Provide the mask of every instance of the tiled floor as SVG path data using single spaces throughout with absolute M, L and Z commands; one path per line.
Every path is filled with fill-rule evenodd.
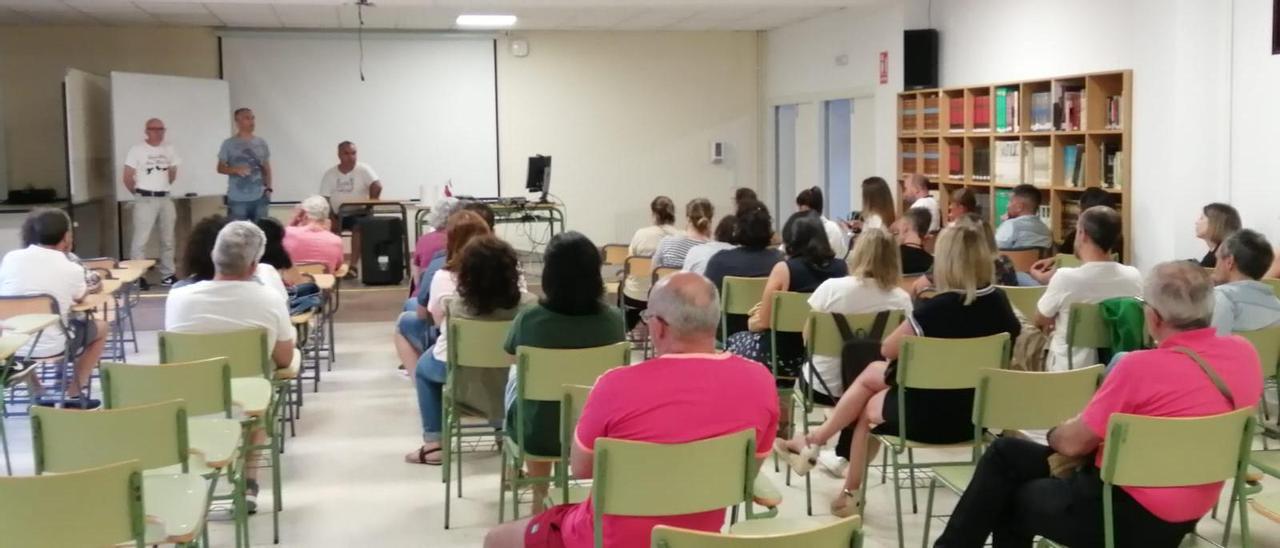
M 397 371 L 390 341 L 392 324 L 388 321 L 373 323 L 342 323 L 337 326 L 338 360 L 332 373 L 325 374 L 318 393 L 307 392 L 297 437 L 290 439 L 283 459 L 285 510 L 281 515 L 281 545 L 288 547 L 464 547 L 479 546 L 485 532 L 497 522 L 498 460 L 494 454 L 467 456 L 464 498 L 453 502 L 453 529 L 445 531 L 442 526 L 444 489 L 438 468 L 403 463 L 402 456 L 417 446 L 420 426 L 411 382 Z M 873 471 L 867 514 L 867 547 L 886 547 L 896 544 L 892 492 Z M 30 473 L 29 427 L 24 419 L 9 419 L 7 424 L 19 473 Z M 1251 515 L 1255 546 L 1280 546 L 1280 527 L 1255 513 Z M 838 481 L 814 471 L 815 510 L 824 515 L 830 498 L 838 489 Z M 780 512 L 785 516 L 804 515 L 803 482 L 794 487 L 781 487 L 786 500 Z M 251 519 L 253 545 L 269 547 L 271 524 L 268 513 Z M 920 545 L 923 514 L 907 514 L 905 518 L 907 544 Z M 232 531 L 225 522 L 211 525 L 213 546 L 232 547 Z M 130 361 L 145 363 L 156 356 L 154 333 L 141 334 L 142 352 Z M 1221 536 L 1221 523 L 1206 518 L 1199 529 L 1206 535 Z M 955 498 L 939 491 L 937 508 L 948 512 Z M 782 478 L 767 466 L 767 471 L 781 486 Z M 937 536 L 940 522 L 935 523 L 930 536 Z M 260 500 L 269 502 L 271 494 L 264 492 Z M 1270 481 L 1266 486 L 1280 488 L 1280 482 Z

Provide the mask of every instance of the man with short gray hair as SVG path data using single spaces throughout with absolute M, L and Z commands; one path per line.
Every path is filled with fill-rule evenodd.
M 285 235 L 282 244 L 294 263 L 318 262 L 325 265 L 330 273 L 335 272 L 344 260 L 343 242 L 340 236 L 332 232 L 330 210 L 327 200 L 321 196 L 311 196 L 302 201 L 297 208 L 294 216 L 285 230 Z
M 1211 277 L 1215 285 L 1215 303 L 1212 324 L 1220 335 L 1224 336 L 1232 333 L 1262 329 L 1280 323 L 1280 302 L 1270 285 L 1259 281 L 1266 273 L 1272 262 L 1274 253 L 1265 236 L 1251 229 L 1242 229 L 1235 232 L 1219 245 L 1215 251 L 1217 259 Z
M 1255 406 L 1262 394 L 1262 374 L 1257 353 L 1249 342 L 1238 336 L 1219 337 L 1209 324 L 1214 311 L 1214 291 L 1206 271 L 1192 261 L 1173 261 L 1155 266 L 1144 283 L 1146 329 L 1158 344 L 1156 349 L 1129 352 L 1121 358 L 1082 412 L 1048 432 L 1048 447 L 1025 439 L 999 437 L 983 455 L 944 532 L 934 547 L 980 547 L 991 534 L 995 546 L 1031 546 L 1035 535 L 1072 547 L 1103 545 L 1102 483 L 1098 473 L 1109 420 L 1115 412 L 1154 417 L 1204 417 Z M 1218 500 L 1223 482 L 1185 487 L 1115 488 L 1112 503 L 1117 546 L 1177 546 Z M 1055 452 L 1068 457 L 1094 456 L 1064 479 L 1051 476 L 1047 458 Z
M 778 398 L 772 374 L 758 363 L 727 353 L 715 353 L 715 336 L 720 317 L 717 291 L 709 280 L 692 272 L 681 272 L 655 283 L 644 315 L 654 342 L 657 357 L 628 367 L 615 368 L 600 377 L 591 391 L 577 426 L 570 464 L 576 478 L 592 478 L 593 452 L 597 439 L 607 438 L 669 444 L 686 443 L 754 429 L 758 462 L 768 455 L 779 421 Z M 491 530 L 485 541 L 486 548 L 561 546 L 590 546 L 593 541 L 592 504 L 588 502 L 554 507 L 531 519 L 508 523 Z M 718 533 L 725 521 L 723 509 L 692 514 L 648 517 L 603 516 L 604 546 L 624 548 L 648 548 L 651 529 L 660 524 Z

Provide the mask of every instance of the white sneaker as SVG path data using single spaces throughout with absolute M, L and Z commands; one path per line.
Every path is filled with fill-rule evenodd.
M 834 450 L 822 450 L 817 457 L 817 461 L 820 467 L 829 475 L 834 478 L 839 479 L 844 478 L 849 464 L 848 460 L 837 455 Z

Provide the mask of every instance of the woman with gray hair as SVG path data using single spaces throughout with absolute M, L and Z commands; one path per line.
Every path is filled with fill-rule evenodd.
M 300 203 L 286 231 L 283 244 L 294 264 L 312 262 L 324 264 L 330 273 L 336 272 L 343 263 L 345 256 L 341 237 L 333 232 L 328 202 L 323 196 L 311 196 Z
M 447 243 L 447 235 L 445 228 L 448 217 L 461 206 L 461 202 L 454 197 L 446 197 L 437 201 L 431 208 L 425 220 L 430 230 L 422 235 L 416 243 L 412 261 L 413 275 L 410 280 L 416 284 L 411 295 L 416 295 L 418 286 L 417 282 L 422 272 L 426 270 L 434 254 L 445 250 Z

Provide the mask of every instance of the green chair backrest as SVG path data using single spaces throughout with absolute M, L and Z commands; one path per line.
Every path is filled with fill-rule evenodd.
M 785 292 L 780 291 L 773 294 L 770 323 L 771 330 L 776 333 L 799 333 L 803 331 L 811 308 L 808 302 L 811 293 Z
M 861 519 L 858 515 L 798 531 L 765 535 L 740 535 L 713 533 L 660 525 L 654 528 L 651 536 L 652 548 L 790 548 L 797 547 L 820 548 L 855 548 L 861 545 Z
M 164 363 L 190 362 L 212 358 L 223 357 L 228 358 L 233 378 L 250 377 L 264 377 L 269 379 L 273 377 L 274 365 L 270 358 L 271 347 L 268 342 L 266 329 L 260 328 L 213 333 L 180 333 L 163 331 L 159 333 L 160 361 Z
M 975 400 L 973 420 L 975 427 L 1006 430 L 1047 429 L 1055 426 L 1079 413 L 1091 399 L 1101 379 L 1105 367 L 1098 365 L 1087 368 L 1061 372 L 1036 372 L 990 369 L 980 371 Z
M 1111 414 L 1104 444 L 1101 476 L 1105 483 L 1124 486 L 1145 487 L 1169 487 L 1199 485 L 1231 479 L 1242 470 L 1242 462 L 1246 464 L 1251 437 L 1254 408 L 1250 407 L 1207 417 L 1183 418 L 1150 417 L 1118 413 Z
M 232 411 L 232 403 L 230 385 L 231 374 L 228 360 L 222 356 L 199 361 L 158 365 L 145 365 L 102 362 L 101 369 L 105 407 L 111 409 L 135 406 L 182 399 L 190 416 L 221 414 L 230 419 Z
M 1081 260 L 1073 254 L 1068 254 L 1060 253 L 1055 256 L 1055 266 L 1059 268 L 1066 267 L 1072 267 L 1070 268 L 1078 267 L 1082 264 Z
M 18 477 L 0 477 L 0 542 L 7 546 L 54 546 L 58 547 L 111 546 L 127 541 L 139 548 L 144 546 L 145 526 L 142 499 L 142 480 L 138 463 L 130 461 L 59 474 Z
M 504 321 L 496 321 L 474 320 L 449 317 L 447 333 L 448 338 L 447 353 L 449 367 L 490 368 L 501 368 L 510 367 L 512 361 L 503 346 L 512 322 L 508 320 Z
M 146 470 L 181 464 L 185 472 L 188 458 L 187 417 L 183 402 L 174 400 L 155 404 L 119 409 L 89 412 L 36 406 L 31 409 L 31 418 L 36 474 L 61 473 L 126 461 L 137 461 L 140 468 Z
M 1067 331 L 1067 343 L 1070 348 L 1106 348 L 1111 346 L 1111 335 L 1106 323 L 1103 318 L 1100 305 L 1091 303 L 1073 303 L 1070 307 Z
M 807 333 L 806 346 L 810 355 L 819 355 L 836 357 L 841 356 L 844 342 L 833 318 L 834 313 L 816 312 L 811 311 L 808 316 L 805 332 Z M 877 313 L 866 313 L 864 314 L 848 314 L 844 315 L 850 327 L 855 333 L 859 330 L 869 332 L 874 324 Z M 902 322 L 905 314 L 900 310 L 891 310 L 883 334 L 885 338 L 896 329 Z
M 595 441 L 594 466 L 593 503 L 596 546 L 603 545 L 603 518 L 605 514 L 631 516 L 660 516 L 686 514 L 727 508 L 750 500 L 750 490 L 755 472 L 755 432 L 749 429 L 719 437 L 681 444 L 661 444 L 602 438 Z
M 913 336 L 904 338 L 897 366 L 897 381 L 899 386 L 905 388 L 940 389 L 953 389 L 976 388 L 981 370 L 992 368 L 1002 369 L 1006 367 L 1010 353 L 1010 338 L 1007 332 L 978 338 L 950 339 Z
M 630 343 L 620 342 L 611 345 L 579 349 L 552 349 L 523 346 L 517 347 L 517 392 L 521 400 L 559 402 L 564 395 L 564 385 L 593 385 L 600 375 L 613 368 L 630 364 Z
M 1038 310 L 1037 306 L 1041 296 L 1045 293 L 1046 286 L 998 286 L 1006 295 L 1012 307 L 1020 313 L 1026 320 L 1034 322 Z
M 1280 278 L 1263 278 L 1261 281 L 1268 284 L 1272 289 L 1274 294 L 1280 297 Z
M 1280 363 L 1280 326 L 1274 326 L 1252 331 L 1234 333 L 1247 339 L 1255 348 L 1259 356 L 1263 375 L 1266 378 L 1272 378 L 1280 374 L 1278 370 Z
M 722 281 L 721 296 L 722 314 L 744 315 L 749 313 L 752 308 L 761 301 L 767 279 L 764 277 L 754 278 L 730 276 L 725 276 Z
M 576 425 L 584 407 L 592 387 L 585 385 L 564 385 L 562 388 L 560 433 L 562 456 L 567 463 L 575 434 Z

